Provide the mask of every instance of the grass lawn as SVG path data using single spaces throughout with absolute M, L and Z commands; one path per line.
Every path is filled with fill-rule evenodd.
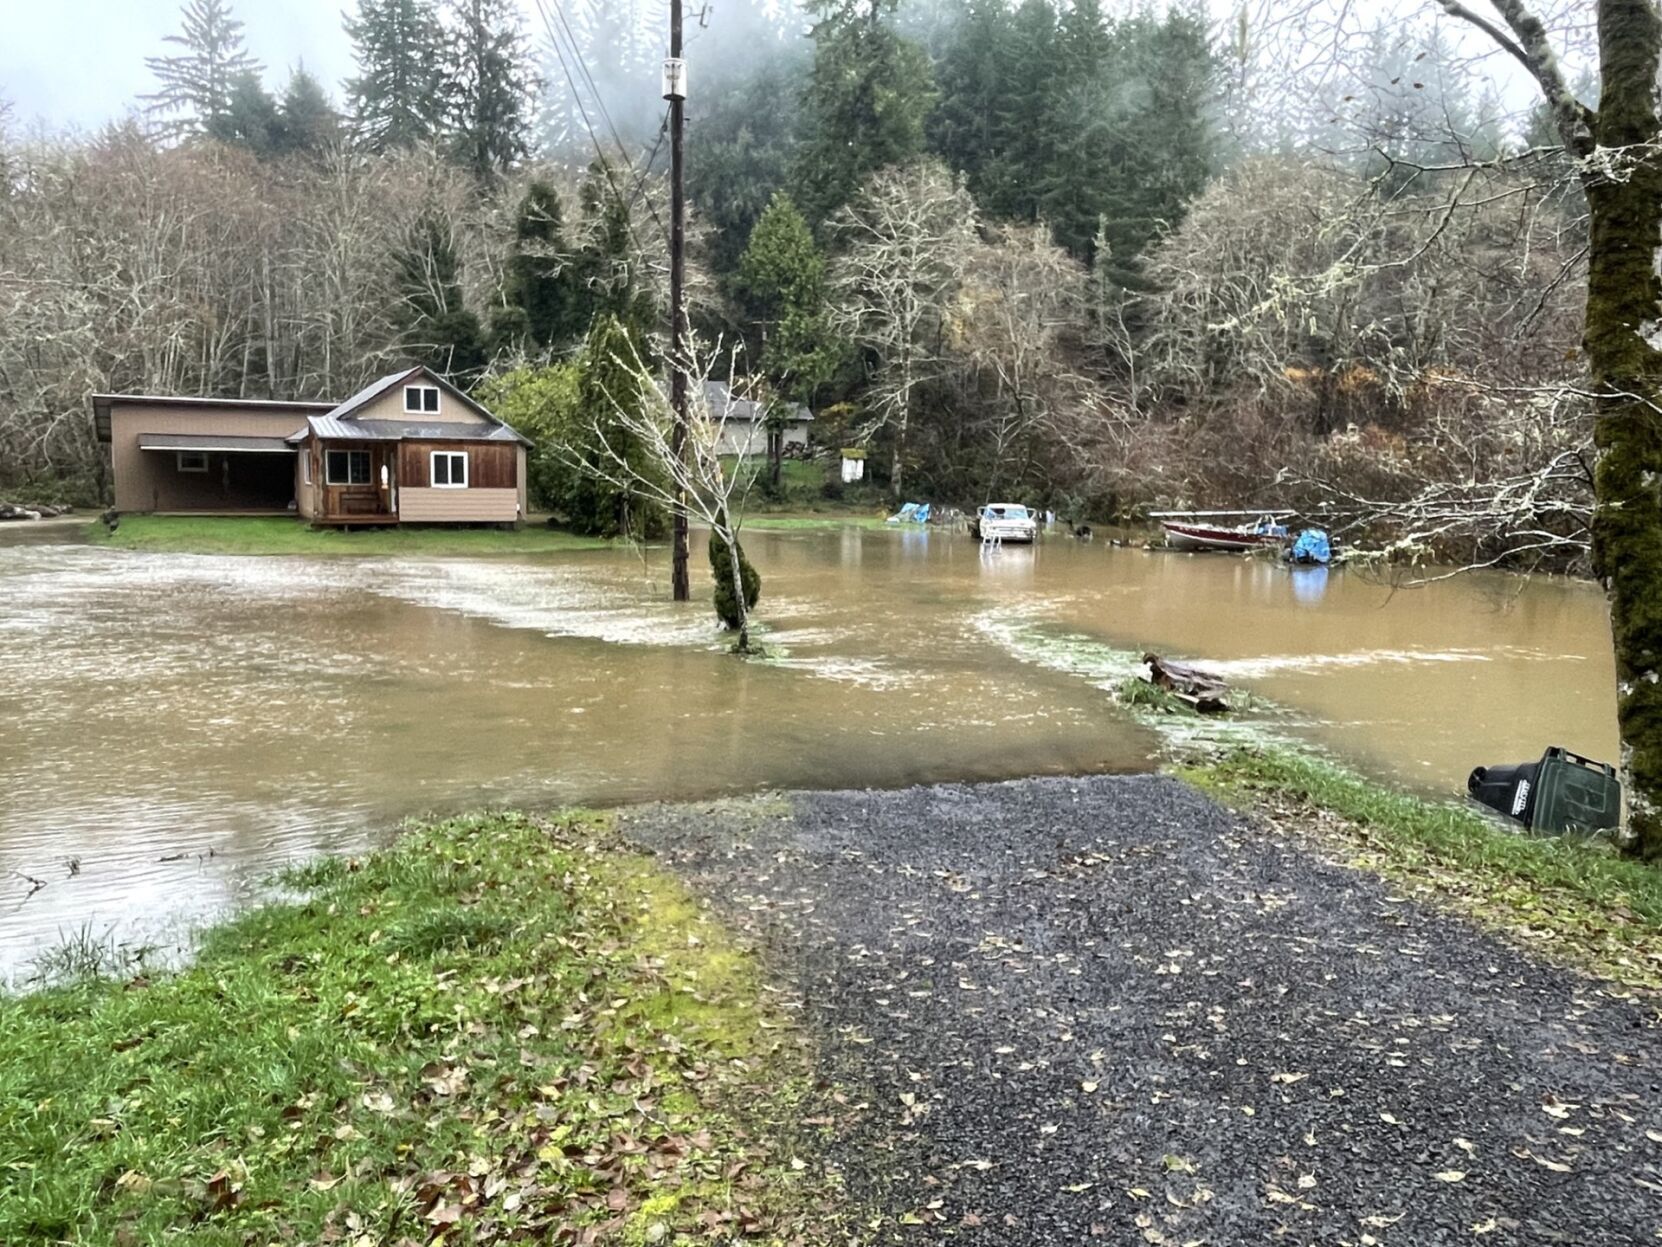
M 864 513 L 844 513 L 828 515 L 793 515 L 759 514 L 747 515 L 743 522 L 743 530 L 772 531 L 806 531 L 853 527 L 885 528 L 885 517 Z
M 826 497 L 825 488 L 828 480 L 840 480 L 840 460 L 834 457 L 811 460 L 788 459 L 782 460 L 780 489 L 774 497 L 767 497 L 764 488 L 769 468 L 764 457 L 754 460 L 750 467 L 757 475 L 748 495 L 747 516 L 758 517 L 766 513 L 796 516 L 814 515 L 864 517 L 887 515 L 895 509 L 883 488 L 864 483 L 841 486 L 839 498 Z M 731 472 L 739 462 L 736 458 L 724 461 Z
M 0 1000 L 0 1243 L 406 1243 L 516 1239 L 623 1244 L 816 1241 L 834 1225 L 827 1187 L 784 1148 L 806 1064 L 797 1034 L 762 1007 L 756 966 L 665 871 L 614 844 L 606 819 L 578 814 L 551 821 L 504 813 L 415 828 L 390 849 L 357 860 L 325 859 L 283 877 L 290 899 L 254 908 L 208 934 L 192 967 L 120 981 L 87 977 Z
M 517 531 L 485 528 L 407 527 L 356 530 L 312 529 L 302 519 L 286 517 L 200 517 L 131 515 L 121 517 L 117 531 L 109 534 L 101 523 L 93 523 L 87 530 L 92 543 L 127 550 L 186 553 L 256 555 L 518 555 L 606 548 L 613 544 L 603 539 L 580 536 L 533 523 Z
M 1295 836 L 1306 836 L 1343 859 L 1386 876 L 1408 890 L 1451 905 L 1531 951 L 1555 954 L 1625 985 L 1662 990 L 1662 869 L 1576 840 L 1515 833 L 1470 809 L 1398 793 L 1328 762 L 1277 749 L 1242 749 L 1218 759 L 1178 769 L 1180 775 L 1213 796 L 1249 810 Z

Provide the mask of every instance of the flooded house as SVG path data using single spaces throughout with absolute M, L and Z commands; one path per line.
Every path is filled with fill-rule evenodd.
M 92 397 L 97 437 L 109 445 L 115 510 L 123 512 L 248 515 L 292 514 L 320 525 L 427 523 L 517 523 L 526 515 L 526 439 L 448 381 L 418 365 L 382 377 L 340 403 L 102 394 Z

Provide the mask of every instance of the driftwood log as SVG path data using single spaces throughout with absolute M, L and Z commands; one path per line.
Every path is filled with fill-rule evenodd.
M 1149 668 L 1148 681 L 1202 713 L 1226 713 L 1231 709 L 1228 688 L 1222 677 L 1187 664 L 1167 659 L 1152 653 L 1145 653 L 1142 660 Z
M 71 508 L 39 504 L 28 505 L 0 502 L 0 521 L 30 521 L 45 518 L 53 518 L 70 513 Z

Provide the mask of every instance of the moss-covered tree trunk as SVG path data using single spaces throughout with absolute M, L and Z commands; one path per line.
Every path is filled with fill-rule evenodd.
M 1662 55 L 1662 13 L 1658 0 L 1599 0 L 1601 95 L 1591 152 L 1582 157 L 1591 218 L 1585 348 L 1599 398 L 1595 436 L 1598 458 L 1595 479 L 1596 508 L 1593 526 L 1595 562 L 1609 594 L 1619 694 L 1618 709 L 1631 829 L 1646 857 L 1662 857 L 1662 409 L 1662 156 L 1654 146 L 1662 132 L 1657 76 Z

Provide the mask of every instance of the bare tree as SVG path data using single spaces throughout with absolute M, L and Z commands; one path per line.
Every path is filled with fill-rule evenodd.
M 731 403 L 715 411 L 708 402 L 711 375 L 724 376 L 732 387 L 738 353 L 692 348 L 682 365 L 689 380 L 689 421 L 684 454 L 676 452 L 676 419 L 665 373 L 647 367 L 630 335 L 619 332 L 602 336 L 612 354 L 607 361 L 620 379 L 617 390 L 608 390 L 609 410 L 591 413 L 581 436 L 551 448 L 574 470 L 673 512 L 684 505 L 688 516 L 706 525 L 725 546 L 738 622 L 734 653 L 754 655 L 739 536 L 754 472 L 746 473 L 742 455 L 731 471 L 724 465 L 722 451 Z
M 833 227 L 844 248 L 832 265 L 833 326 L 873 357 L 877 369 L 871 393 L 872 416 L 865 437 L 887 428 L 892 440 L 891 490 L 897 499 L 902 493 L 907 442 L 918 387 L 941 374 L 941 325 L 975 237 L 976 211 L 973 200 L 942 164 L 932 161 L 880 170 L 869 179 L 858 197 L 834 217 Z

